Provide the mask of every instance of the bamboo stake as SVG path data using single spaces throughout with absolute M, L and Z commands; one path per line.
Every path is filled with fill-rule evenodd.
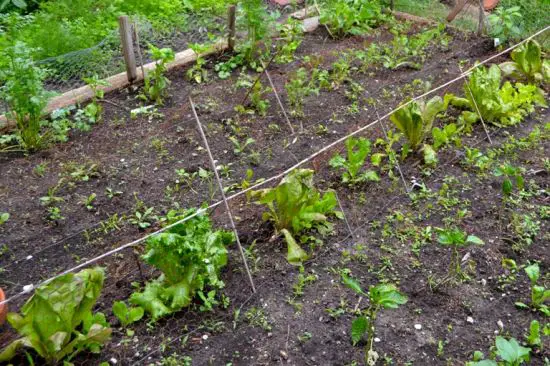
M 190 96 L 189 99 L 196 122 L 197 122 L 197 126 L 206 148 L 212 168 L 214 172 L 222 197 L 230 222 L 233 231 L 235 235 L 237 244 L 244 264 L 253 293 L 257 292 L 256 291 L 254 283 L 247 261 L 243 248 L 241 244 L 236 226 L 234 222 L 232 213 L 225 195 L 222 183 L 218 173 L 216 167 L 208 142 L 200 121 L 198 116 L 196 110 L 194 103 Z
M 289 127 L 292 134 L 296 133 L 295 132 L 289 119 L 285 109 L 282 103 L 274 84 L 263 62 L 263 61 L 260 60 L 261 63 L 267 78 L 272 89 L 275 95 L 277 101 L 286 121 Z M 301 125 L 301 128 L 303 132 L 303 125 Z

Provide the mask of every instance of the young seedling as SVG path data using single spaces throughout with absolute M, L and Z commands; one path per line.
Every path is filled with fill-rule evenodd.
M 113 305 L 112 309 L 113 313 L 117 318 L 120 322 L 123 327 L 126 327 L 131 324 L 140 320 L 144 315 L 144 309 L 141 307 L 128 307 L 125 302 L 121 301 L 116 301 Z
M 438 151 L 440 148 L 453 143 L 458 147 L 460 146 L 461 142 L 460 136 L 461 128 L 454 123 L 450 123 L 442 129 L 435 127 L 432 130 L 433 144 L 433 148 Z
M 541 333 L 540 329 L 540 325 L 539 321 L 535 320 L 532 320 L 530 324 L 529 331 L 529 333 L 525 336 L 527 344 L 532 347 L 536 347 L 540 348 L 542 345 Z
M 510 197 L 514 189 L 514 183 L 517 190 L 519 191 L 523 190 L 524 186 L 524 181 L 521 168 L 515 167 L 508 163 L 503 164 L 496 169 L 493 174 L 497 177 L 503 177 L 502 192 L 505 197 Z
M 111 188 L 107 187 L 105 190 L 105 195 L 111 200 L 115 197 L 122 195 L 123 193 L 122 191 L 118 191 L 114 190 Z
M 86 208 L 86 209 L 90 211 L 94 209 L 93 203 L 95 200 L 97 196 L 95 193 L 91 193 L 84 201 L 83 204 Z
M 144 211 L 136 210 L 133 215 L 133 216 L 129 218 L 129 222 L 134 225 L 138 226 L 139 230 L 143 230 L 151 226 L 153 222 L 159 218 L 154 214 L 154 207 L 144 207 Z
M 306 68 L 300 68 L 292 75 L 290 80 L 285 85 L 289 102 L 292 108 L 291 115 L 295 117 L 303 117 L 304 115 L 303 107 L 305 98 L 310 95 L 319 95 L 319 89 L 313 87 L 311 82 L 308 79 L 308 74 Z
M 474 361 L 470 361 L 466 363 L 466 366 L 496 366 L 500 365 L 507 366 L 519 366 L 530 361 L 530 348 L 522 347 L 514 337 L 508 340 L 501 336 L 497 336 L 495 342 L 496 350 L 495 354 L 499 361 L 483 359 L 484 355 L 477 350 L 474 354 Z
M 462 270 L 461 259 L 459 253 L 459 249 L 472 245 L 484 245 L 484 242 L 476 236 L 467 234 L 458 228 L 446 229 L 437 228 L 439 233 L 438 238 L 438 243 L 443 246 L 448 247 L 452 247 L 451 257 L 450 261 L 448 274 L 450 279 L 466 279 L 467 277 Z
M 107 81 L 100 79 L 98 75 L 96 74 L 91 77 L 87 78 L 83 78 L 84 81 L 93 92 L 92 102 L 86 106 L 83 110 L 88 119 L 92 124 L 100 122 L 102 117 L 103 108 L 100 102 L 104 97 L 104 91 L 101 87 L 110 85 Z
M 380 181 L 378 174 L 372 170 L 368 170 L 361 173 L 360 172 L 365 163 L 366 159 L 370 153 L 371 149 L 371 142 L 365 138 L 356 139 L 351 137 L 345 141 L 347 152 L 347 159 L 338 154 L 333 157 L 329 162 L 329 165 L 334 168 L 343 168 L 345 170 L 342 176 L 342 182 L 351 185 L 353 185 L 370 181 Z
M 342 282 L 359 295 L 366 297 L 369 301 L 369 305 L 366 309 L 362 309 L 359 316 L 353 321 L 351 329 L 351 335 L 353 346 L 357 345 L 366 334 L 367 336 L 367 351 L 365 359 L 367 365 L 375 365 L 378 358 L 378 353 L 374 351 L 373 346 L 375 331 L 375 325 L 377 316 L 380 310 L 385 309 L 395 309 L 404 304 L 408 301 L 408 297 L 399 292 L 396 286 L 391 284 L 379 284 L 375 286 L 370 286 L 368 294 L 363 291 L 358 281 L 350 277 L 346 274 L 342 272 Z
M 528 309 L 530 308 L 539 311 L 549 318 L 550 314 L 550 308 L 544 303 L 550 299 L 550 289 L 546 289 L 543 285 L 536 285 L 540 277 L 540 270 L 539 265 L 536 263 L 529 266 L 524 269 L 531 282 L 531 301 L 530 306 L 522 302 L 516 302 L 515 305 L 519 308 L 524 309 Z
M 0 212 L 0 226 L 4 224 L 9 220 L 10 216 L 10 214 L 6 212 L 2 212 L 1 214 Z
M 187 172 L 184 168 L 180 169 L 176 169 L 175 172 L 178 178 L 176 181 L 176 184 L 180 184 L 180 180 L 184 182 L 190 190 L 191 190 L 196 193 L 196 192 L 193 188 L 192 184 L 194 179 L 196 178 L 198 173 L 196 172 L 191 173 Z
M 238 156 L 245 152 L 246 149 L 251 145 L 255 143 L 254 139 L 249 137 L 242 143 L 235 137 L 230 135 L 229 140 L 233 143 L 234 147 L 234 154 Z

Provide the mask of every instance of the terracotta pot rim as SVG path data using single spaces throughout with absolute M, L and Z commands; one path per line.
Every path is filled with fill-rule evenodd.
M 0 305 L 0 326 L 3 325 L 6 319 L 7 311 L 8 309 L 7 304 L 4 304 Z M 4 301 L 5 299 L 5 294 L 1 287 L 0 289 L 0 301 Z
M 484 8 L 486 11 L 494 9 L 498 4 L 500 0 L 484 0 Z

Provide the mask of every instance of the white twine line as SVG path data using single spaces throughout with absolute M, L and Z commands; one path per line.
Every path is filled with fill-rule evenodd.
M 537 36 L 547 31 L 550 27 L 548 26 L 520 42 L 478 63 L 455 78 L 412 99 L 389 112 L 380 118 L 335 141 L 302 160 L 293 166 L 282 172 L 235 194 L 227 197 L 227 201 L 234 199 L 248 192 L 256 189 L 268 183 L 281 178 L 337 145 L 354 136 L 374 126 L 394 113 L 412 103 L 436 92 L 468 76 L 477 68 L 511 51 Z M 224 200 L 216 202 L 205 208 L 202 208 L 193 214 L 185 218 L 138 239 L 100 255 L 39 283 L 36 286 L 32 284 L 24 286 L 22 291 L 1 302 L 0 305 L 8 303 L 32 291 L 49 283 L 62 276 L 88 266 L 102 259 L 117 253 L 123 250 L 137 245 L 155 235 L 162 233 L 171 228 L 189 220 L 201 214 L 222 204 Z

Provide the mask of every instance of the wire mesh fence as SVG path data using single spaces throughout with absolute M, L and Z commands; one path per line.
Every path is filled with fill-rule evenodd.
M 118 29 L 113 29 L 104 39 L 94 46 L 60 55 L 35 61 L 36 65 L 48 71 L 44 83 L 45 89 L 58 93 L 62 93 L 85 85 L 84 78 L 96 75 L 102 79 L 124 71 L 125 67 L 119 31 Z M 168 47 L 178 52 L 188 48 L 190 44 L 207 42 L 212 41 L 224 35 L 227 20 L 219 16 L 205 16 L 201 14 L 182 14 L 181 24 L 156 26 L 143 17 L 135 17 L 131 19 L 134 29 L 134 46 L 138 67 L 152 61 L 147 50 L 149 43 L 159 48 Z M 8 111 L 4 103 L 0 103 L 0 114 Z M 143 56 L 141 61 L 137 56 L 138 46 Z

